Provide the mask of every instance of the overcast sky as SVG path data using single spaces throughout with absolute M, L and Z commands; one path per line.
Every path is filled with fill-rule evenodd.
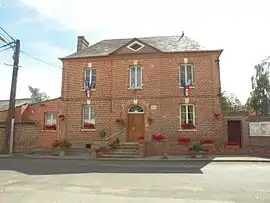
M 13 37 L 21 39 L 22 43 L 22 50 L 26 53 L 50 63 L 54 66 L 43 64 L 23 54 L 21 56 L 17 98 L 30 97 L 26 87 L 30 85 L 40 88 L 52 97 L 60 96 L 61 69 L 56 66 L 61 66 L 61 62 L 57 58 L 70 54 L 76 49 L 76 35 L 85 35 L 91 44 L 106 38 L 114 38 L 168 35 L 180 35 L 185 30 L 185 35 L 199 42 L 204 46 L 210 48 L 220 48 L 224 49 L 221 59 L 221 74 L 223 90 L 234 93 L 244 102 L 248 96 L 251 88 L 250 78 L 253 72 L 253 66 L 270 55 L 270 30 L 269 26 L 270 10 L 270 0 L 245 1 L 219 0 L 160 0 L 156 1 L 148 0 L 138 0 L 134 1 L 126 0 L 101 0 L 97 1 L 91 0 L 0 0 L 0 25 L 7 29 Z M 11 51 L 0 52 L 0 66 L 1 70 L 0 79 L 1 90 L 0 99 L 8 99 L 9 95 L 11 75 L 11 68 L 2 63 L 12 63 Z

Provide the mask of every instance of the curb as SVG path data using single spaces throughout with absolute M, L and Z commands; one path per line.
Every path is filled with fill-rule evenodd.
M 35 156 L 23 155 L 19 156 L 9 155 L 0 155 L 0 158 L 15 158 L 34 159 L 44 159 L 63 160 L 86 160 L 98 162 L 105 162 L 116 161 L 121 162 L 119 161 L 128 162 L 177 162 L 237 162 L 264 163 L 270 163 L 270 159 L 238 159 L 240 160 L 234 159 L 194 159 L 145 159 L 129 159 L 121 158 L 117 159 L 109 158 L 102 158 L 92 159 L 89 157 L 85 157 L 79 156 L 81 157 L 61 156 Z

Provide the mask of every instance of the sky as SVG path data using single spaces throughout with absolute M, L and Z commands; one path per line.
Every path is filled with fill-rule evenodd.
M 17 98 L 29 98 L 28 85 L 39 88 L 52 98 L 60 96 L 61 86 L 61 61 L 57 58 L 72 54 L 76 49 L 77 36 L 81 35 L 86 36 L 91 45 L 103 39 L 140 37 L 170 35 L 181 35 L 183 30 L 186 36 L 199 42 L 203 46 L 210 49 L 225 49 L 220 59 L 222 89 L 237 96 L 244 103 L 251 90 L 251 77 L 254 72 L 254 66 L 270 55 L 270 29 L 269 25 L 270 13 L 270 0 L 247 1 L 235 0 L 187 0 L 138 0 L 134 1 L 128 0 L 34 0 L 0 0 L 0 26 L 6 29 L 12 37 L 21 41 L 20 65 L 17 88 Z M 0 84 L 1 88 L 0 99 L 9 99 L 12 71 L 12 67 L 3 64 L 12 64 L 12 50 L 3 51 L 0 50 Z M 40 59 L 50 64 L 43 63 L 33 58 Z M 4 44 L 0 41 L 0 47 Z

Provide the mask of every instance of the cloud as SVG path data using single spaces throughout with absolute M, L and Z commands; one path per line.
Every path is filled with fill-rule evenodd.
M 41 15 L 49 19 L 54 20 L 65 28 L 72 30 L 78 35 L 87 35 L 91 42 L 107 38 L 137 37 L 144 36 L 169 35 L 180 34 L 184 30 L 187 36 L 200 42 L 206 47 L 213 48 L 223 48 L 224 50 L 221 59 L 221 68 L 223 87 L 227 91 L 235 93 L 242 101 L 246 99 L 249 94 L 250 88 L 250 77 L 253 72 L 253 66 L 260 61 L 270 53 L 270 30 L 265 23 L 266 19 L 270 19 L 270 14 L 268 10 L 270 6 L 269 0 L 251 1 L 246 1 L 244 5 L 242 1 L 229 2 L 224 0 L 217 1 L 215 0 L 191 0 L 187 1 L 177 0 L 164 0 L 156 1 L 150 0 L 146 1 L 140 0 L 133 1 L 125 0 L 116 0 L 114 1 L 102 0 L 97 1 L 81 0 L 57 1 L 53 0 L 40 1 L 34 0 L 20 0 L 27 6 L 35 10 Z M 104 31 L 98 36 L 93 36 L 93 32 L 98 29 Z

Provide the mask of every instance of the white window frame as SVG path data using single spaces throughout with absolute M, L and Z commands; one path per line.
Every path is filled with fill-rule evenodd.
M 85 68 L 84 71 L 84 79 L 83 83 L 84 81 L 83 85 L 84 89 L 86 88 L 86 84 L 85 83 L 86 79 L 87 71 L 90 71 L 90 76 L 89 83 L 91 86 L 92 80 L 92 71 L 97 69 L 89 68 Z M 92 89 L 96 89 L 96 85 L 95 88 Z
M 56 125 L 57 123 L 56 113 L 54 112 L 45 112 L 45 125 Z
M 127 48 L 135 52 L 136 52 L 142 49 L 143 47 L 144 49 L 144 45 L 141 43 L 137 41 L 135 41 L 133 42 L 127 46 Z M 140 48 L 136 49 L 136 50 L 131 47 L 135 44 L 137 44 L 141 46 Z
M 94 107 L 90 106 L 91 105 L 83 105 L 82 117 L 83 125 L 89 123 L 96 125 L 95 124 L 95 117 L 93 118 L 91 118 L 92 113 L 91 115 L 92 110 L 96 111 L 95 110 Z M 84 117 L 85 113 L 85 107 L 87 106 L 88 108 L 88 115 L 89 115 L 88 119 L 85 119 L 85 115 Z
M 129 71 L 129 88 L 134 89 L 139 89 L 143 87 L 143 80 L 142 82 L 143 76 L 142 78 L 143 72 L 143 67 L 141 66 L 130 66 Z M 132 87 L 132 83 L 131 70 L 131 69 L 134 68 L 135 68 L 135 83 L 134 85 L 136 86 Z M 141 77 L 140 75 L 141 82 L 141 86 L 138 86 L 138 68 L 141 68 Z
M 185 83 L 186 85 L 188 81 L 187 80 L 187 70 L 189 65 L 191 68 L 191 79 L 192 85 L 191 85 L 193 88 L 194 84 L 194 66 L 191 64 L 181 64 L 179 67 L 179 86 L 183 88 L 185 86 L 182 86 L 181 81 L 181 67 L 183 67 L 184 65 L 185 69 Z
M 195 121 L 196 117 L 195 112 L 195 105 L 193 104 L 181 104 L 179 107 L 179 121 L 180 125 L 182 124 L 181 119 L 183 118 L 181 118 L 182 116 L 181 107 L 185 106 L 186 110 L 186 119 L 185 123 L 188 123 L 188 106 L 193 106 L 193 116 L 192 121 L 193 119 L 193 124 L 195 127 Z

